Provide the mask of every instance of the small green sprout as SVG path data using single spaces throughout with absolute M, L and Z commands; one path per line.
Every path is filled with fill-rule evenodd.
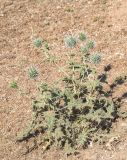
M 93 54 L 92 56 L 91 54 L 90 61 L 95 64 L 96 64 L 100 63 L 101 59 L 101 56 L 98 54 Z
M 12 81 L 10 84 L 10 87 L 14 89 L 17 89 L 18 87 L 17 82 L 16 81 Z
M 89 41 L 89 43 L 88 41 L 86 45 L 88 49 L 93 49 L 95 45 L 94 41 Z
M 67 36 L 69 37 L 66 37 L 64 41 L 65 41 L 65 45 L 68 47 L 72 48 L 76 46 L 77 42 L 76 38 L 72 36 Z
M 83 41 L 87 40 L 85 39 L 87 38 L 85 33 L 81 32 L 79 35 L 79 40 Z
M 38 75 L 38 70 L 37 72 L 36 68 L 32 67 L 29 69 L 29 77 L 33 79 L 37 77 Z
M 42 46 L 42 44 L 43 40 L 40 38 L 36 38 L 33 43 L 34 43 L 34 46 L 38 48 Z

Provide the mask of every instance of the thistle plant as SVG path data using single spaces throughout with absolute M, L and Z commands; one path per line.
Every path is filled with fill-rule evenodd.
M 33 114 L 31 123 L 26 132 L 18 137 L 18 141 L 22 141 L 27 139 L 33 136 L 37 135 L 37 133 L 42 134 L 41 144 L 43 143 L 46 149 L 52 146 L 54 146 L 64 150 L 68 154 L 74 153 L 76 151 L 87 146 L 91 142 L 98 141 L 103 133 L 109 132 L 113 122 L 118 118 L 119 105 L 118 101 L 112 98 L 112 91 L 110 95 L 108 95 L 103 86 L 104 82 L 101 81 L 96 71 L 96 67 L 101 61 L 100 55 L 96 54 L 91 55 L 90 52 L 93 47 L 93 41 L 89 42 L 89 40 L 86 44 L 87 52 L 76 51 L 76 54 L 68 56 L 67 66 L 62 71 L 65 75 L 61 82 L 62 84 L 62 88 L 55 86 L 51 86 L 45 83 L 39 87 L 40 94 L 33 102 L 32 110 Z M 76 46 L 77 42 L 74 37 L 71 36 L 65 39 L 65 45 L 71 48 Z M 35 77 L 36 73 L 35 70 L 32 70 L 32 77 Z

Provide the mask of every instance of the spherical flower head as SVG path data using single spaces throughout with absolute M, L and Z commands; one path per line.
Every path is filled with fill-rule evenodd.
M 93 49 L 95 45 L 95 42 L 93 41 L 88 41 L 90 42 L 86 42 L 88 43 L 86 44 L 88 49 Z
M 85 39 L 87 38 L 85 33 L 83 32 L 82 31 L 79 35 L 79 40 L 83 41 L 87 40 Z
M 85 54 L 88 53 L 89 50 L 85 47 L 81 46 L 80 51 L 81 49 L 81 52 Z
M 34 45 L 38 48 L 42 46 L 42 44 L 43 40 L 40 38 L 36 38 L 33 43 L 34 43 Z
M 99 64 L 101 61 L 101 55 L 96 53 L 96 54 L 91 55 L 90 60 L 91 62 L 95 64 Z
M 69 37 L 66 37 L 64 41 L 65 41 L 65 45 L 68 47 L 73 48 L 76 46 L 77 42 L 76 38 L 72 36 L 67 36 Z

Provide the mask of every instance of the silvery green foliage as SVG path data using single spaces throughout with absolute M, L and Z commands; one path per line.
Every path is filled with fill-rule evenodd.
M 104 90 L 103 85 L 106 82 L 101 82 L 99 77 L 96 71 L 96 67 L 91 67 L 91 64 L 89 62 L 91 56 L 90 51 L 91 47 L 87 43 L 86 47 L 88 52 L 77 52 L 72 56 L 70 58 L 67 63 L 68 67 L 64 69 L 64 73 L 68 73 L 64 77 L 61 82 L 63 86 L 62 90 L 56 86 L 50 86 L 47 84 L 43 84 L 39 87 L 40 95 L 34 100 L 32 109 L 33 115 L 32 121 L 28 131 L 18 138 L 19 141 L 25 140 L 31 137 L 37 135 L 34 133 L 38 133 L 42 134 L 41 144 L 45 145 L 45 149 L 53 145 L 60 148 L 63 148 L 67 154 L 73 153 L 78 149 L 86 147 L 89 143 L 91 141 L 99 140 L 103 132 L 110 130 L 112 124 L 118 116 L 118 101 L 112 98 L 112 88 L 108 92 Z M 65 41 L 68 46 L 73 47 L 77 44 L 73 37 L 68 37 Z M 100 60 L 100 56 L 94 54 L 93 62 L 97 65 Z M 31 75 L 36 75 L 36 70 L 32 70 Z
M 65 45 L 68 47 L 72 48 L 76 46 L 77 42 L 76 38 L 73 36 L 69 36 L 67 37 L 66 37 L 64 41 L 65 41 Z
M 28 73 L 30 78 L 33 79 L 37 77 L 38 76 L 38 72 L 35 67 L 30 67 Z
M 101 55 L 96 53 L 96 54 L 91 55 L 90 57 L 90 61 L 95 64 L 99 64 L 101 61 Z
M 38 48 L 42 46 L 43 40 L 40 38 L 36 38 L 34 41 L 35 48 L 36 47 Z

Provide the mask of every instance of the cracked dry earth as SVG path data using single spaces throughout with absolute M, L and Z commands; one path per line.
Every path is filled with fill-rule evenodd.
M 41 81 L 45 80 L 50 83 L 56 79 L 58 75 L 55 71 L 54 65 L 45 65 L 43 62 L 43 54 L 36 49 L 34 47 L 32 42 L 33 38 L 40 37 L 47 40 L 51 47 L 51 52 L 64 57 L 65 51 L 63 41 L 64 36 L 70 32 L 75 31 L 73 32 L 84 30 L 96 41 L 96 47 L 95 51 L 99 51 L 102 55 L 103 59 L 102 66 L 111 63 L 112 69 L 109 75 L 112 79 L 120 74 L 125 74 L 127 71 L 127 0 L 0 0 L 0 160 L 67 160 L 65 159 L 74 160 L 127 160 L 127 120 L 119 120 L 114 124 L 111 132 L 111 136 L 106 145 L 101 145 L 93 144 L 87 149 L 81 152 L 79 155 L 67 157 L 60 151 L 53 149 L 51 149 L 47 152 L 43 154 L 40 146 L 28 154 L 24 154 L 34 145 L 33 141 L 20 143 L 16 143 L 16 138 L 17 134 L 24 129 L 31 118 L 31 105 L 32 99 L 38 94 L 37 85 L 41 83 Z M 34 65 L 38 69 L 39 75 L 36 81 L 30 80 L 28 76 L 28 68 Z M 115 97 L 121 95 L 125 92 L 127 92 L 127 84 L 123 84 L 120 88 L 118 87 L 115 93 Z M 9 84 L 12 80 L 16 80 L 20 88 L 20 92 L 10 88 Z M 127 111 L 127 101 L 125 98 L 122 108 Z

